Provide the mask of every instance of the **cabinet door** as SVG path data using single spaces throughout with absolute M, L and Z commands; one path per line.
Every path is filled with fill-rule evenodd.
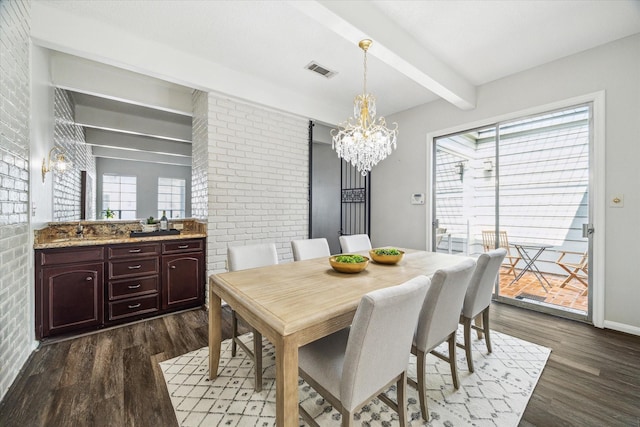
M 163 309 L 169 309 L 174 307 L 187 306 L 195 306 L 203 302 L 204 288 L 204 253 L 197 253 L 163 256 L 162 260 L 163 272 L 162 276 L 163 288 Z
M 98 326 L 103 323 L 103 305 L 104 293 L 103 282 L 104 268 L 102 263 L 93 263 L 54 268 L 46 268 L 42 269 L 43 311 L 43 337 L 55 334 L 74 331 Z

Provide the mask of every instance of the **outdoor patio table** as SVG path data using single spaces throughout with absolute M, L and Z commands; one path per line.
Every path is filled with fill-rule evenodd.
M 536 244 L 526 243 L 515 243 L 511 242 L 525 262 L 525 266 L 516 277 L 512 280 L 511 284 L 517 281 L 528 271 L 532 272 L 540 283 L 545 291 L 545 292 L 549 292 L 544 282 L 551 288 L 551 285 L 536 265 L 535 262 L 546 249 L 551 247 L 554 245 L 535 243 Z

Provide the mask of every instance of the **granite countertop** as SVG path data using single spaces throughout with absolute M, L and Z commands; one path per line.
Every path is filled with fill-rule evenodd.
M 130 236 L 131 231 L 140 231 L 140 225 L 138 221 L 86 221 L 63 223 L 50 223 L 47 227 L 35 231 L 34 240 L 34 249 L 42 249 L 75 247 L 116 244 L 173 240 L 183 239 L 206 238 L 206 225 L 198 221 L 190 220 L 183 220 L 176 223 L 182 226 L 179 234 Z M 82 226 L 83 232 L 79 237 L 76 233 L 78 225 Z

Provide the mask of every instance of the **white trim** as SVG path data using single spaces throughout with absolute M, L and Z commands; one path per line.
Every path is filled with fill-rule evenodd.
M 576 104 L 593 103 L 593 156 L 590 167 L 590 189 L 589 200 L 592 205 L 591 218 L 595 231 L 592 240 L 592 282 L 590 288 L 592 301 L 591 314 L 592 321 L 595 326 L 600 328 L 605 327 L 604 313 L 605 301 L 605 264 L 604 260 L 605 238 L 605 209 L 606 205 L 605 186 L 605 90 L 592 93 L 521 110 L 427 133 L 426 138 L 427 147 L 426 160 L 427 175 L 426 180 L 426 186 L 430 209 L 427 213 L 426 236 L 426 247 L 431 251 L 431 224 L 433 220 L 433 190 L 431 182 L 433 169 L 432 161 L 433 145 L 434 139 L 441 136 L 458 133 L 470 129 L 485 127 L 495 123 L 507 121 L 569 107 Z
M 640 336 L 640 327 L 638 327 L 621 323 L 605 320 L 603 326 L 605 328 L 622 332 L 638 336 Z

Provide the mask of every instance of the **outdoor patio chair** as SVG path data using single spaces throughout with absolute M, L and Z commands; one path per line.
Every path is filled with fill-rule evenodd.
M 494 231 L 482 231 L 484 252 L 488 252 L 498 248 L 504 248 L 507 252 L 504 265 L 508 270 L 506 274 L 512 273 L 514 277 L 518 277 L 515 271 L 518 262 L 522 259 L 516 250 L 512 255 L 511 248 L 512 248 L 508 241 L 507 232 L 505 231 L 500 231 L 498 244 L 496 246 L 496 236 Z
M 569 275 L 560 285 L 561 289 L 574 279 L 586 287 L 581 294 L 586 294 L 588 290 L 588 251 L 583 252 L 561 251 L 559 257 L 556 261 L 556 264 L 566 271 Z M 572 262 L 569 260 L 577 260 L 577 262 Z
M 436 234 L 435 249 L 437 249 L 443 238 L 446 234 L 447 228 L 436 228 Z

